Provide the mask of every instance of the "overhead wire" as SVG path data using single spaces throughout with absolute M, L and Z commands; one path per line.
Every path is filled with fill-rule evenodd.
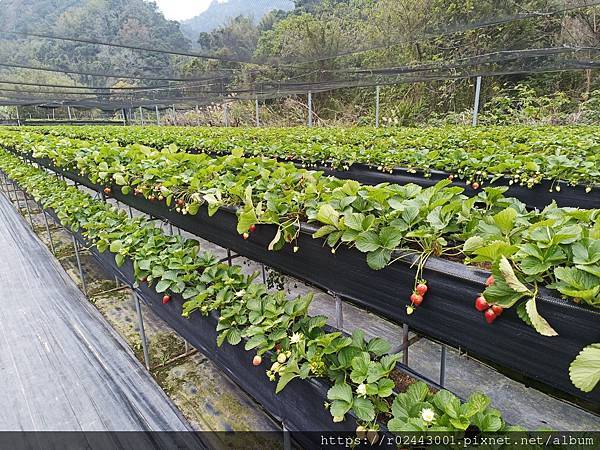
M 367 52 L 385 49 L 394 46 L 410 44 L 426 40 L 430 40 L 460 33 L 497 26 L 538 17 L 546 17 L 587 8 L 600 5 L 600 0 L 591 0 L 576 4 L 566 5 L 562 8 L 548 11 L 535 11 L 517 14 L 500 18 L 495 18 L 490 20 L 477 23 L 459 25 L 441 32 L 437 32 L 425 33 L 382 44 L 350 50 L 318 58 L 300 60 L 296 59 L 295 64 L 301 63 L 306 64 L 328 61 L 342 57 L 354 55 Z
M 332 69 L 330 73 L 342 73 L 371 76 L 390 76 L 438 70 L 463 70 L 478 63 L 492 64 L 502 62 L 501 58 L 516 60 L 520 57 L 527 59 L 545 56 L 539 52 L 549 52 L 545 55 L 571 52 L 579 50 L 594 51 L 599 50 L 594 48 L 548 48 L 544 49 L 504 50 L 462 58 L 447 62 L 398 67 Z M 309 75 L 327 73 L 328 70 L 315 69 L 300 75 L 290 76 L 280 80 L 262 80 L 245 89 L 226 89 L 202 92 L 203 97 L 195 97 L 197 99 L 204 99 L 208 95 L 214 94 L 220 97 L 234 95 L 251 95 L 258 96 L 288 94 L 292 92 L 305 93 L 309 90 L 315 91 L 337 89 L 348 87 L 374 86 L 380 84 L 393 83 L 388 80 L 377 80 L 377 84 L 371 84 L 366 80 L 331 80 L 322 82 L 302 83 L 289 83 L 289 81 Z M 414 42 L 418 39 L 452 34 L 466 30 L 492 26 L 533 17 L 546 16 L 599 5 L 600 0 L 566 6 L 550 11 L 540 11 L 521 13 L 513 16 L 477 24 L 473 24 L 461 30 L 448 31 L 440 35 L 425 34 L 397 44 Z M 133 88 L 130 102 L 167 101 L 188 101 L 194 97 L 156 97 L 152 99 L 134 98 L 139 93 L 175 93 L 199 87 L 184 84 L 179 86 L 149 87 L 142 89 Z M 597 67 L 597 63 L 593 61 L 572 60 L 570 68 L 574 70 L 582 68 Z M 64 38 L 67 40 L 128 48 L 129 46 L 96 42 L 89 40 Z M 188 83 L 194 81 L 209 81 L 205 78 L 201 79 L 186 78 L 186 79 L 168 79 L 163 81 Z M 487 72 L 488 75 L 499 73 L 504 74 L 524 73 L 517 68 L 510 71 Z M 132 49 L 154 51 L 145 47 L 131 46 Z M 211 80 L 223 82 L 228 77 L 218 77 Z M 85 74 L 80 72 L 68 72 L 60 69 L 50 71 Z M 40 37 L 51 37 L 35 33 L 28 33 Z M 367 51 L 371 49 L 359 49 L 351 53 Z M 433 79 L 431 75 L 427 75 L 422 78 L 429 80 Z M 312 62 L 332 59 L 328 57 L 324 59 L 312 60 Z M 446 74 L 451 79 L 455 79 L 456 75 Z M 334 57 L 348 55 L 342 52 Z M 159 53 L 170 53 L 165 50 L 160 50 Z M 37 68 L 33 70 L 49 70 L 45 68 Z M 440 75 L 436 75 L 434 79 L 441 79 Z M 94 91 L 93 95 L 103 95 Z M 127 78 L 122 75 L 114 78 Z M 406 79 L 398 82 L 410 82 Z M 54 39 L 62 39 L 54 35 Z M 193 55 L 201 57 L 201 53 Z M 82 102 L 90 100 L 82 98 Z M 468 77 L 463 74 L 458 77 Z M 12 32 L 16 34 L 29 34 Z M 97 76 L 109 76 L 105 74 Z
M 106 73 L 98 72 L 89 72 L 58 68 L 7 62 L 0 62 L 0 67 L 20 68 L 25 69 L 40 71 L 81 75 L 96 77 L 113 78 L 139 80 L 162 81 L 174 81 L 178 82 L 195 81 L 203 81 L 207 78 L 185 78 L 175 77 L 153 76 L 141 76 L 125 74 Z M 222 76 L 219 78 L 223 79 L 226 77 Z

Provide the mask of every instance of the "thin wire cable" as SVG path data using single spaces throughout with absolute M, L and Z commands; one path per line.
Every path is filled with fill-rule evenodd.
M 513 15 L 473 24 L 464 24 L 443 32 L 433 33 L 427 33 L 416 37 L 365 48 L 346 51 L 320 58 L 299 61 L 304 64 L 308 63 L 321 62 L 345 56 L 386 48 L 393 46 L 412 43 L 427 39 L 432 39 L 462 32 L 490 27 L 537 17 L 545 17 L 600 5 L 600 0 L 595 0 L 563 7 L 559 9 L 546 11 L 532 11 Z M 270 68 L 283 67 L 295 67 L 288 64 L 273 64 L 262 61 L 237 59 L 207 54 L 183 51 L 159 49 L 150 47 L 114 43 L 91 39 L 78 38 L 49 34 L 2 30 L 0 33 L 3 33 L 48 39 L 91 44 L 142 51 L 206 59 L 232 63 L 257 65 Z
M 445 74 L 407 78 L 397 78 L 393 80 L 355 80 L 332 83 L 328 85 L 311 86 L 312 92 L 321 92 L 349 88 L 360 88 L 409 83 L 464 79 L 481 76 L 485 77 L 540 73 L 547 73 L 600 68 L 600 61 L 565 60 L 561 64 L 535 68 L 518 68 L 502 70 L 484 71 L 476 71 L 459 74 Z M 152 107 L 156 105 L 166 108 L 174 104 L 199 104 L 206 105 L 225 100 L 232 101 L 232 96 L 224 100 L 222 96 L 184 97 L 168 99 L 169 101 L 162 102 L 154 100 L 126 101 L 117 102 L 77 101 L 70 101 L 45 98 L 36 98 L 10 99 L 0 100 L 0 104 L 21 105 L 31 106 L 50 103 L 88 108 L 96 108 L 108 110 L 138 107 Z M 254 91 L 250 95 L 240 94 L 234 100 L 251 100 L 257 98 L 263 100 L 298 94 L 303 94 L 307 92 L 305 85 L 298 89 L 277 90 L 262 92 Z
M 66 41 L 81 43 L 91 44 L 149 52 L 181 56 L 192 57 L 231 63 L 244 64 L 261 65 L 271 67 L 269 64 L 263 64 L 251 61 L 199 53 L 174 50 L 166 50 L 149 47 L 122 44 L 90 39 L 77 38 L 50 34 L 33 33 L 18 31 L 11 31 L 3 30 L 1 33 L 13 34 L 46 39 Z
M 538 17 L 546 17 L 596 6 L 600 5 L 600 0 L 595 0 L 591 1 L 587 1 L 582 4 L 571 5 L 555 10 L 547 11 L 543 12 L 539 11 L 528 12 L 482 22 L 474 24 L 457 26 L 443 32 L 431 33 L 427 33 L 414 37 L 406 38 L 396 41 L 369 47 L 358 49 L 350 50 L 319 58 L 296 61 L 296 65 L 299 63 L 308 64 L 328 61 L 342 57 L 354 55 L 371 51 L 386 49 L 392 46 L 411 44 L 426 40 L 430 40 L 468 31 L 477 30 Z
M 56 68 L 30 65 L 4 62 L 0 62 L 0 66 L 4 67 L 17 68 L 58 73 L 72 74 L 90 76 L 94 77 L 113 78 L 139 80 L 162 81 L 173 81 L 177 82 L 194 81 L 202 81 L 220 79 L 225 79 L 226 77 L 222 76 L 218 78 L 186 78 L 164 77 L 138 76 L 119 74 L 77 71 L 68 69 L 60 69 Z

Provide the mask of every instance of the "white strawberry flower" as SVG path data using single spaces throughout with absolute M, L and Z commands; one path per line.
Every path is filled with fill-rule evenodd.
M 290 339 L 290 343 L 293 344 L 298 344 L 303 338 L 303 334 L 298 332 L 294 332 L 296 333 L 293 333 Z
M 367 386 L 363 383 L 362 383 L 357 387 L 356 391 L 359 397 L 360 396 L 365 397 L 367 394 Z
M 421 416 L 424 421 L 428 423 L 432 423 L 435 418 L 435 414 L 433 410 L 429 408 L 424 408 L 421 412 Z

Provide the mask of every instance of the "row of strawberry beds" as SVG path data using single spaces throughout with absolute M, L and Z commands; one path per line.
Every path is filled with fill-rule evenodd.
M 459 188 L 439 184 L 426 190 L 412 185 L 371 187 L 330 178 L 271 160 L 244 158 L 237 154 L 220 158 L 157 151 L 137 145 L 123 148 L 116 145 L 49 139 L 34 146 L 33 156 L 78 179 L 100 189 L 104 186 L 113 196 L 157 216 L 165 217 L 186 230 L 313 283 L 450 344 L 460 346 L 485 359 L 521 371 L 531 377 L 593 402 L 597 401 L 598 393 L 584 394 L 572 386 L 566 373 L 570 362 L 584 346 L 600 341 L 598 322 L 599 284 L 600 238 L 599 211 L 549 207 L 541 213 L 528 212 L 520 202 L 502 197 L 502 188 L 487 188 L 476 197 L 466 199 Z M 476 304 L 490 324 L 502 315 L 493 328 L 486 325 L 471 304 L 486 277 L 481 272 L 437 257 L 443 256 L 491 269 L 493 281 Z M 576 369 L 570 375 L 579 388 L 592 391 L 598 376 L 597 370 L 580 375 Z M 431 289 L 426 303 L 420 291 L 426 267 Z M 4 141 L 4 145 L 27 152 L 30 146 L 26 139 L 19 144 Z M 584 358 L 597 355 L 593 348 L 587 348 Z M 236 230 L 246 239 L 231 239 Z M 360 252 L 367 253 L 367 262 L 373 271 L 368 269 Z M 562 294 L 567 300 L 560 300 L 549 289 Z M 321 246 L 330 245 L 331 253 L 322 252 Z M 518 304 L 516 311 L 502 312 Z M 416 290 L 410 296 L 409 283 Z M 419 314 L 412 314 L 419 305 Z
M 546 200 L 553 197 L 566 206 L 577 205 L 570 202 L 582 201 L 592 189 L 600 187 L 600 144 L 598 140 L 598 127 L 538 127 L 511 126 L 482 128 L 456 127 L 414 129 L 408 128 L 379 130 L 367 128 L 334 129 L 261 129 L 169 128 L 153 127 L 126 129 L 113 127 L 84 129 L 63 127 L 42 129 L 45 133 L 61 136 L 119 142 L 122 146 L 137 143 L 159 148 L 174 145 L 184 150 L 223 154 L 241 148 L 246 156 L 267 156 L 296 161 L 303 164 L 330 169 L 345 177 L 360 177 L 358 181 L 374 184 L 381 181 L 398 182 L 404 176 L 419 183 L 427 183 L 428 178 L 452 177 L 455 181 L 475 192 L 488 183 L 505 184 L 515 193 L 527 197 L 527 187 L 544 196 Z M 531 201 L 536 201 L 536 196 L 530 196 Z M 546 206 L 539 201 L 535 206 Z
M 483 432 L 501 432 L 521 429 L 506 426 L 497 410 L 490 408 L 490 400 L 482 394 L 474 394 L 464 403 L 451 393 L 416 379 L 417 375 L 398 363 L 399 354 L 389 354 L 390 344 L 382 338 L 365 339 L 359 330 L 349 336 L 326 326 L 326 318 L 321 316 L 309 317 L 307 311 L 312 299 L 311 295 L 288 299 L 284 292 L 269 292 L 265 286 L 254 282 L 255 276 L 244 276 L 239 267 L 220 264 L 213 254 L 200 251 L 198 242 L 175 235 L 167 235 L 144 217 L 129 218 L 126 213 L 71 186 L 5 152 L 0 150 L 0 169 L 53 215 L 61 224 L 74 232 L 106 267 L 138 289 L 157 313 L 222 367 L 282 419 L 291 430 L 326 430 L 340 432 L 356 431 L 405 432 L 463 432 L 472 426 Z M 298 434 L 299 439 L 309 439 L 304 444 L 314 444 L 310 439 L 321 439 L 313 434 Z M 408 376 L 412 381 L 402 384 L 393 382 L 400 375 Z M 326 419 L 323 400 L 334 422 Z M 272 363 L 265 374 L 263 358 Z M 268 380 L 277 382 L 275 396 Z

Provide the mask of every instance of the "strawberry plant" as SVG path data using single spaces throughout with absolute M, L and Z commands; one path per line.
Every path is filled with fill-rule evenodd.
M 555 181 L 553 189 L 560 190 L 559 180 L 572 184 L 585 184 L 590 190 L 600 184 L 598 153 L 597 127 L 584 126 L 564 127 L 551 126 L 544 127 L 510 126 L 477 128 L 448 126 L 441 128 L 421 128 L 377 129 L 368 128 L 336 129 L 271 128 L 267 129 L 237 128 L 208 128 L 142 127 L 68 127 L 30 128 L 36 132 L 42 131 L 52 136 L 118 143 L 123 146 L 140 143 L 151 147 L 200 151 L 212 154 L 227 154 L 242 148 L 246 157 L 267 156 L 287 160 L 293 159 L 307 166 L 329 166 L 344 170 L 355 164 L 363 164 L 383 172 L 399 167 L 427 176 L 433 170 L 447 171 L 452 178 L 463 180 L 466 184 L 478 189 L 502 177 L 507 177 L 510 183 L 531 187 L 545 179 Z
M 59 166 L 85 174 L 93 182 L 103 185 L 112 182 L 125 193 L 134 191 L 152 201 L 162 197 L 165 204 L 183 214 L 197 214 L 203 204 L 212 216 L 221 207 L 237 207 L 239 233 L 247 239 L 258 224 L 273 224 L 278 228 L 268 248 L 275 251 L 290 243 L 298 251 L 297 238 L 303 223 L 307 222 L 319 226 L 313 236 L 324 240 L 334 253 L 342 245 L 364 252 L 370 268 L 377 270 L 401 260 L 415 266 L 415 290 L 422 278 L 429 257 L 447 257 L 490 268 L 493 273 L 483 293 L 489 304 L 504 308 L 517 307 L 520 317 L 543 335 L 555 335 L 553 328 L 537 311 L 536 300 L 540 287 L 552 289 L 572 301 L 598 307 L 600 294 L 598 269 L 599 211 L 562 208 L 551 205 L 540 212 L 528 211 L 519 200 L 504 197 L 505 188 L 486 187 L 474 197 L 464 197 L 461 188 L 448 186 L 449 179 L 425 189 L 415 185 L 394 185 L 366 186 L 354 181 L 343 181 L 270 159 L 245 158 L 239 148 L 230 155 L 216 158 L 204 154 L 194 155 L 179 153 L 172 147 L 159 151 L 136 144 L 125 147 L 99 142 L 88 142 L 27 133 L 18 134 L 11 132 L 3 138 L 4 145 L 26 152 L 33 148 L 33 156 L 50 158 Z M 181 285 L 168 270 L 160 287 L 178 294 Z M 398 299 L 406 305 L 410 315 L 423 298 L 410 301 L 410 292 Z M 124 253 L 117 257 L 121 261 L 126 257 Z
M 168 236 L 144 218 L 130 218 L 123 212 L 63 182 L 57 180 L 42 170 L 27 166 L 17 158 L 0 151 L 0 169 L 6 172 L 46 208 L 51 208 L 66 227 L 80 232 L 90 243 L 114 254 L 117 264 L 123 264 L 126 259 L 133 262 L 136 278 L 151 283 L 157 293 L 164 293 L 163 303 L 171 303 L 171 293 L 180 293 L 184 296 L 183 315 L 188 316 L 195 311 L 206 315 L 215 311 L 219 313 L 218 345 L 238 345 L 244 341 L 245 349 L 256 351 L 251 363 L 255 366 L 261 366 L 264 358 L 269 358 L 272 364 L 265 374 L 277 382 L 276 391 L 280 392 L 292 379 L 326 378 L 333 384 L 327 395 L 329 408 L 334 421 L 342 421 L 350 411 L 373 432 L 378 429 L 377 421 L 385 421 L 392 411 L 391 429 L 403 419 L 397 414 L 404 394 L 395 392 L 395 385 L 390 376 L 400 356 L 396 354 L 389 354 L 390 344 L 382 338 L 365 339 L 362 332 L 356 331 L 350 336 L 325 329 L 326 318 L 321 316 L 308 317 L 308 309 L 312 299 L 310 295 L 288 300 L 283 292 L 269 292 L 264 285 L 253 283 L 255 276 L 245 276 L 239 267 L 220 264 L 213 255 L 199 252 L 198 242 L 179 236 Z M 445 426 L 463 430 L 467 419 L 483 431 L 502 429 L 504 425 L 498 414 L 487 408 L 489 401 L 481 395 L 477 404 L 473 400 L 462 406 L 458 400 L 449 400 L 438 405 L 453 420 L 440 419 Z M 451 394 L 436 393 L 437 397 L 451 398 Z

